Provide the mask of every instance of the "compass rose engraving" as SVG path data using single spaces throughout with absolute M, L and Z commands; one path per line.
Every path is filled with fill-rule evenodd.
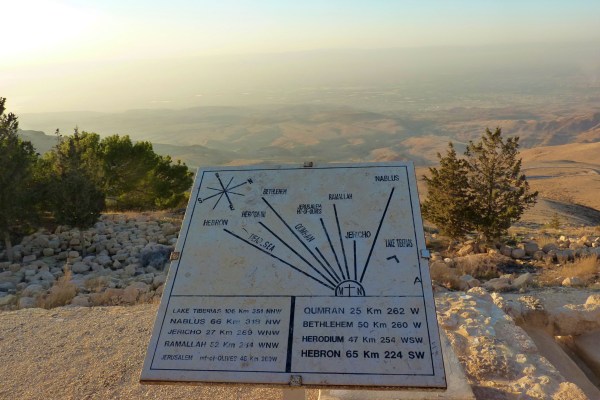
M 224 185 L 219 173 L 215 173 L 215 177 L 217 178 L 220 188 L 211 187 L 207 186 L 207 189 L 217 192 L 204 198 L 200 197 L 197 199 L 199 203 L 202 203 L 209 199 L 217 197 L 217 199 L 212 209 L 214 210 L 217 206 L 223 197 L 225 197 L 229 205 L 229 210 L 236 210 L 231 199 L 230 195 L 245 196 L 244 194 L 233 191 L 235 189 L 247 184 L 252 184 L 253 182 L 251 178 L 241 183 L 231 186 L 233 182 L 234 178 L 233 177 L 228 181 L 227 185 Z

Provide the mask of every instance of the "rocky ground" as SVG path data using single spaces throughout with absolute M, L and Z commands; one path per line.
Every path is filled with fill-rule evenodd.
M 50 231 L 42 230 L 25 238 L 13 248 L 15 262 L 0 262 L 0 313 L 0 398 L 21 399 L 151 398 L 278 399 L 283 396 L 280 389 L 233 386 L 146 386 L 137 382 L 168 268 L 168 259 L 176 241 L 182 216 L 166 214 L 107 214 L 91 229 L 84 232 L 59 227 Z M 600 237 L 592 234 L 562 235 L 555 232 L 544 236 L 523 236 L 509 245 L 485 248 L 473 242 L 464 243 L 451 254 L 444 251 L 433 252 L 431 263 L 439 321 L 463 367 L 478 399 L 600 399 L 600 352 L 596 345 L 600 337 L 600 286 L 598 282 L 598 259 L 600 255 Z M 435 246 L 437 239 L 435 234 L 427 234 L 429 243 Z M 0 260 L 5 259 L 6 249 L 0 249 Z
M 11 308 L 26 308 L 67 304 L 84 306 L 123 305 L 152 301 L 160 298 L 167 273 L 169 256 L 176 242 L 181 222 L 181 216 L 144 214 L 107 214 L 91 229 L 83 232 L 83 243 L 79 231 L 59 226 L 54 232 L 42 230 L 24 238 L 21 243 L 13 247 L 16 262 L 0 262 L 0 307 Z M 0 252 L 0 261 L 3 257 L 5 250 Z M 68 279 L 61 279 L 68 272 Z

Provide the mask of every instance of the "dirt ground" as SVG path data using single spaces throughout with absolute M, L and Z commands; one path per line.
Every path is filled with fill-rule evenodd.
M 37 308 L 0 312 L 0 399 L 175 399 L 248 400 L 283 399 L 283 389 L 234 385 L 143 385 L 138 382 L 157 309 L 157 304 L 144 304 L 127 307 L 68 307 L 46 310 Z M 580 400 L 586 397 L 565 372 L 570 360 L 557 359 L 548 362 L 536 345 L 547 346 L 539 340 L 533 340 L 495 303 L 520 302 L 519 294 L 509 294 L 501 301 L 479 288 L 467 292 L 445 292 L 435 295 L 440 326 L 444 329 L 478 399 L 496 399 L 500 400 L 533 399 Z M 591 292 L 570 289 L 535 292 L 535 297 L 550 309 L 566 304 L 582 304 Z M 310 390 L 309 400 L 317 400 L 317 390 Z
M 49 310 L 29 309 L 0 313 L 0 388 L 0 399 L 63 399 L 185 399 L 206 400 L 210 399 L 249 400 L 282 399 L 283 392 L 279 389 L 229 385 L 225 386 L 143 385 L 138 382 L 158 305 L 139 305 L 131 307 L 63 308 Z

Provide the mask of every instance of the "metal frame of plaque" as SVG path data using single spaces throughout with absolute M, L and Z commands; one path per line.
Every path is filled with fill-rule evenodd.
M 274 166 L 222 167 L 202 168 L 197 174 L 167 280 L 141 376 L 142 381 L 230 382 L 284 385 L 295 384 L 322 386 L 390 386 L 446 388 L 446 383 L 413 163 L 377 163 L 373 164 L 329 164 L 316 167 Z

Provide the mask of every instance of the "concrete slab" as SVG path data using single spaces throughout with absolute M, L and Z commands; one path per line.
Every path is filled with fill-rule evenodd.
M 440 330 L 441 345 L 447 382 L 447 390 L 404 390 L 400 391 L 396 390 L 392 391 L 372 390 L 321 390 L 319 400 L 427 400 L 431 399 L 448 400 L 474 400 L 475 397 L 462 368 L 443 330 Z

